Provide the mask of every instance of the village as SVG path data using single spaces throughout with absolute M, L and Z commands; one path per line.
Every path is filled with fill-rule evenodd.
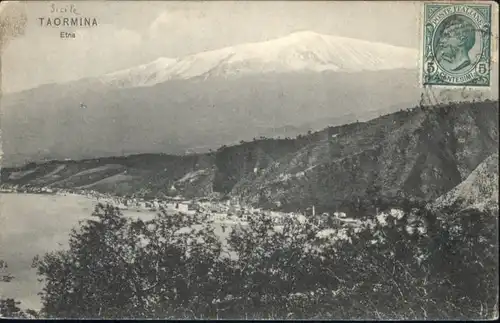
M 282 212 L 242 205 L 235 199 L 222 199 L 217 196 L 200 197 L 189 199 L 181 195 L 173 196 L 163 196 L 159 198 L 148 198 L 140 196 L 120 196 L 98 192 L 90 189 L 71 189 L 9 185 L 2 184 L 0 188 L 0 193 L 18 193 L 84 197 L 95 202 L 112 205 L 128 214 L 136 214 L 142 216 L 149 216 L 160 213 L 176 216 L 182 214 L 195 217 L 203 222 L 215 224 L 221 235 L 226 236 L 236 225 L 247 226 L 250 219 L 255 219 L 260 216 L 270 219 L 276 232 L 282 230 L 284 224 L 291 221 L 303 225 L 309 224 L 315 232 L 317 237 L 322 237 L 331 242 L 348 239 L 346 232 L 351 229 L 355 234 L 366 228 L 373 232 L 377 226 L 383 227 L 388 225 L 390 221 L 394 222 L 404 217 L 404 212 L 399 209 L 391 209 L 387 212 L 376 211 L 373 217 L 361 219 L 350 217 L 345 212 L 317 212 L 313 204 L 303 212 Z M 410 214 L 408 222 L 403 229 L 410 235 L 427 232 L 424 221 Z M 376 241 L 382 243 L 385 239 L 381 236 Z
M 202 214 L 206 215 L 211 221 L 226 224 L 246 223 L 250 217 L 254 217 L 260 214 L 270 217 L 275 225 L 283 225 L 287 219 L 295 219 L 302 223 L 308 222 L 318 229 L 345 227 L 360 227 L 364 221 L 347 217 L 344 212 L 324 213 L 316 213 L 314 205 L 308 208 L 307 212 L 302 213 L 294 212 L 282 212 L 241 205 L 237 201 L 230 199 L 223 201 L 207 197 L 191 199 L 178 195 L 178 196 L 148 199 L 139 197 L 119 196 L 101 193 L 93 190 L 49 188 L 45 187 L 22 187 L 1 185 L 0 193 L 19 193 L 34 194 L 73 195 L 84 196 L 100 203 L 113 205 L 121 210 L 136 212 L 159 212 L 163 210 L 168 214 L 176 214 L 180 213 L 189 215 Z

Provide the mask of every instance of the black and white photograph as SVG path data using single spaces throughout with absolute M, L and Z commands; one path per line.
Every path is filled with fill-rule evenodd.
M 0 318 L 51 319 L 334 320 L 493 320 L 499 317 L 499 249 L 498 240 L 499 195 L 498 2 L 487 1 L 1 1 L 0 12 Z

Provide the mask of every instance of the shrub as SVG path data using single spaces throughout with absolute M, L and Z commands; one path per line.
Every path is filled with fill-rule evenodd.
M 113 318 L 124 317 L 147 318 L 173 318 L 334 319 L 423 319 L 490 318 L 496 315 L 497 289 L 496 218 L 477 212 L 462 213 L 451 220 L 421 207 L 394 212 L 388 207 L 381 209 L 376 217 L 367 213 L 359 227 L 337 226 L 321 231 L 310 221 L 290 217 L 278 225 L 268 213 L 262 212 L 233 227 L 227 241 L 223 242 L 216 236 L 207 215 L 199 213 L 191 216 L 183 214 L 169 215 L 163 210 L 151 221 L 127 219 L 115 207 L 99 205 L 90 220 L 71 233 L 69 250 L 47 254 L 35 262 L 40 276 L 44 278 L 45 286 L 42 293 L 43 313 L 46 317 Z M 447 210 L 453 217 L 458 211 Z

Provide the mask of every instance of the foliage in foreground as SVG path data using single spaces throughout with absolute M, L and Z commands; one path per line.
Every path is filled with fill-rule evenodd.
M 498 299 L 497 217 L 474 211 L 463 212 L 459 215 L 451 209 L 446 220 L 440 220 L 436 214 L 422 208 L 405 210 L 396 217 L 389 212 L 383 221 L 368 220 L 359 228 L 337 228 L 322 236 L 314 225 L 291 219 L 277 227 L 268 215 L 261 214 L 249 219 L 248 225 L 237 225 L 224 243 L 215 235 L 214 226 L 207 225 L 207 215 L 168 215 L 162 211 L 153 220 L 145 221 L 124 217 L 115 207 L 99 205 L 91 218 L 71 233 L 69 250 L 47 254 L 33 263 L 46 284 L 41 295 L 43 304 L 41 316 L 75 318 L 223 318 L 304 319 L 319 318 L 348 319 L 457 319 L 492 318 L 496 316 Z
M 19 306 L 20 302 L 15 299 L 11 298 L 4 298 L 0 293 L 0 318 L 35 318 L 39 315 L 36 311 L 28 309 L 29 310 L 22 310 Z M 10 273 L 8 269 L 8 265 L 6 261 L 0 258 L 0 284 L 5 283 L 10 283 L 15 277 Z

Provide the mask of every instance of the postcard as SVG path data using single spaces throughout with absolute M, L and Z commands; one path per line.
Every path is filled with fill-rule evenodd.
M 498 4 L 493 1 L 5 1 L 0 4 L 0 145 L 0 318 L 149 319 L 461 320 L 498 318 L 498 165 L 499 129 L 498 72 Z

